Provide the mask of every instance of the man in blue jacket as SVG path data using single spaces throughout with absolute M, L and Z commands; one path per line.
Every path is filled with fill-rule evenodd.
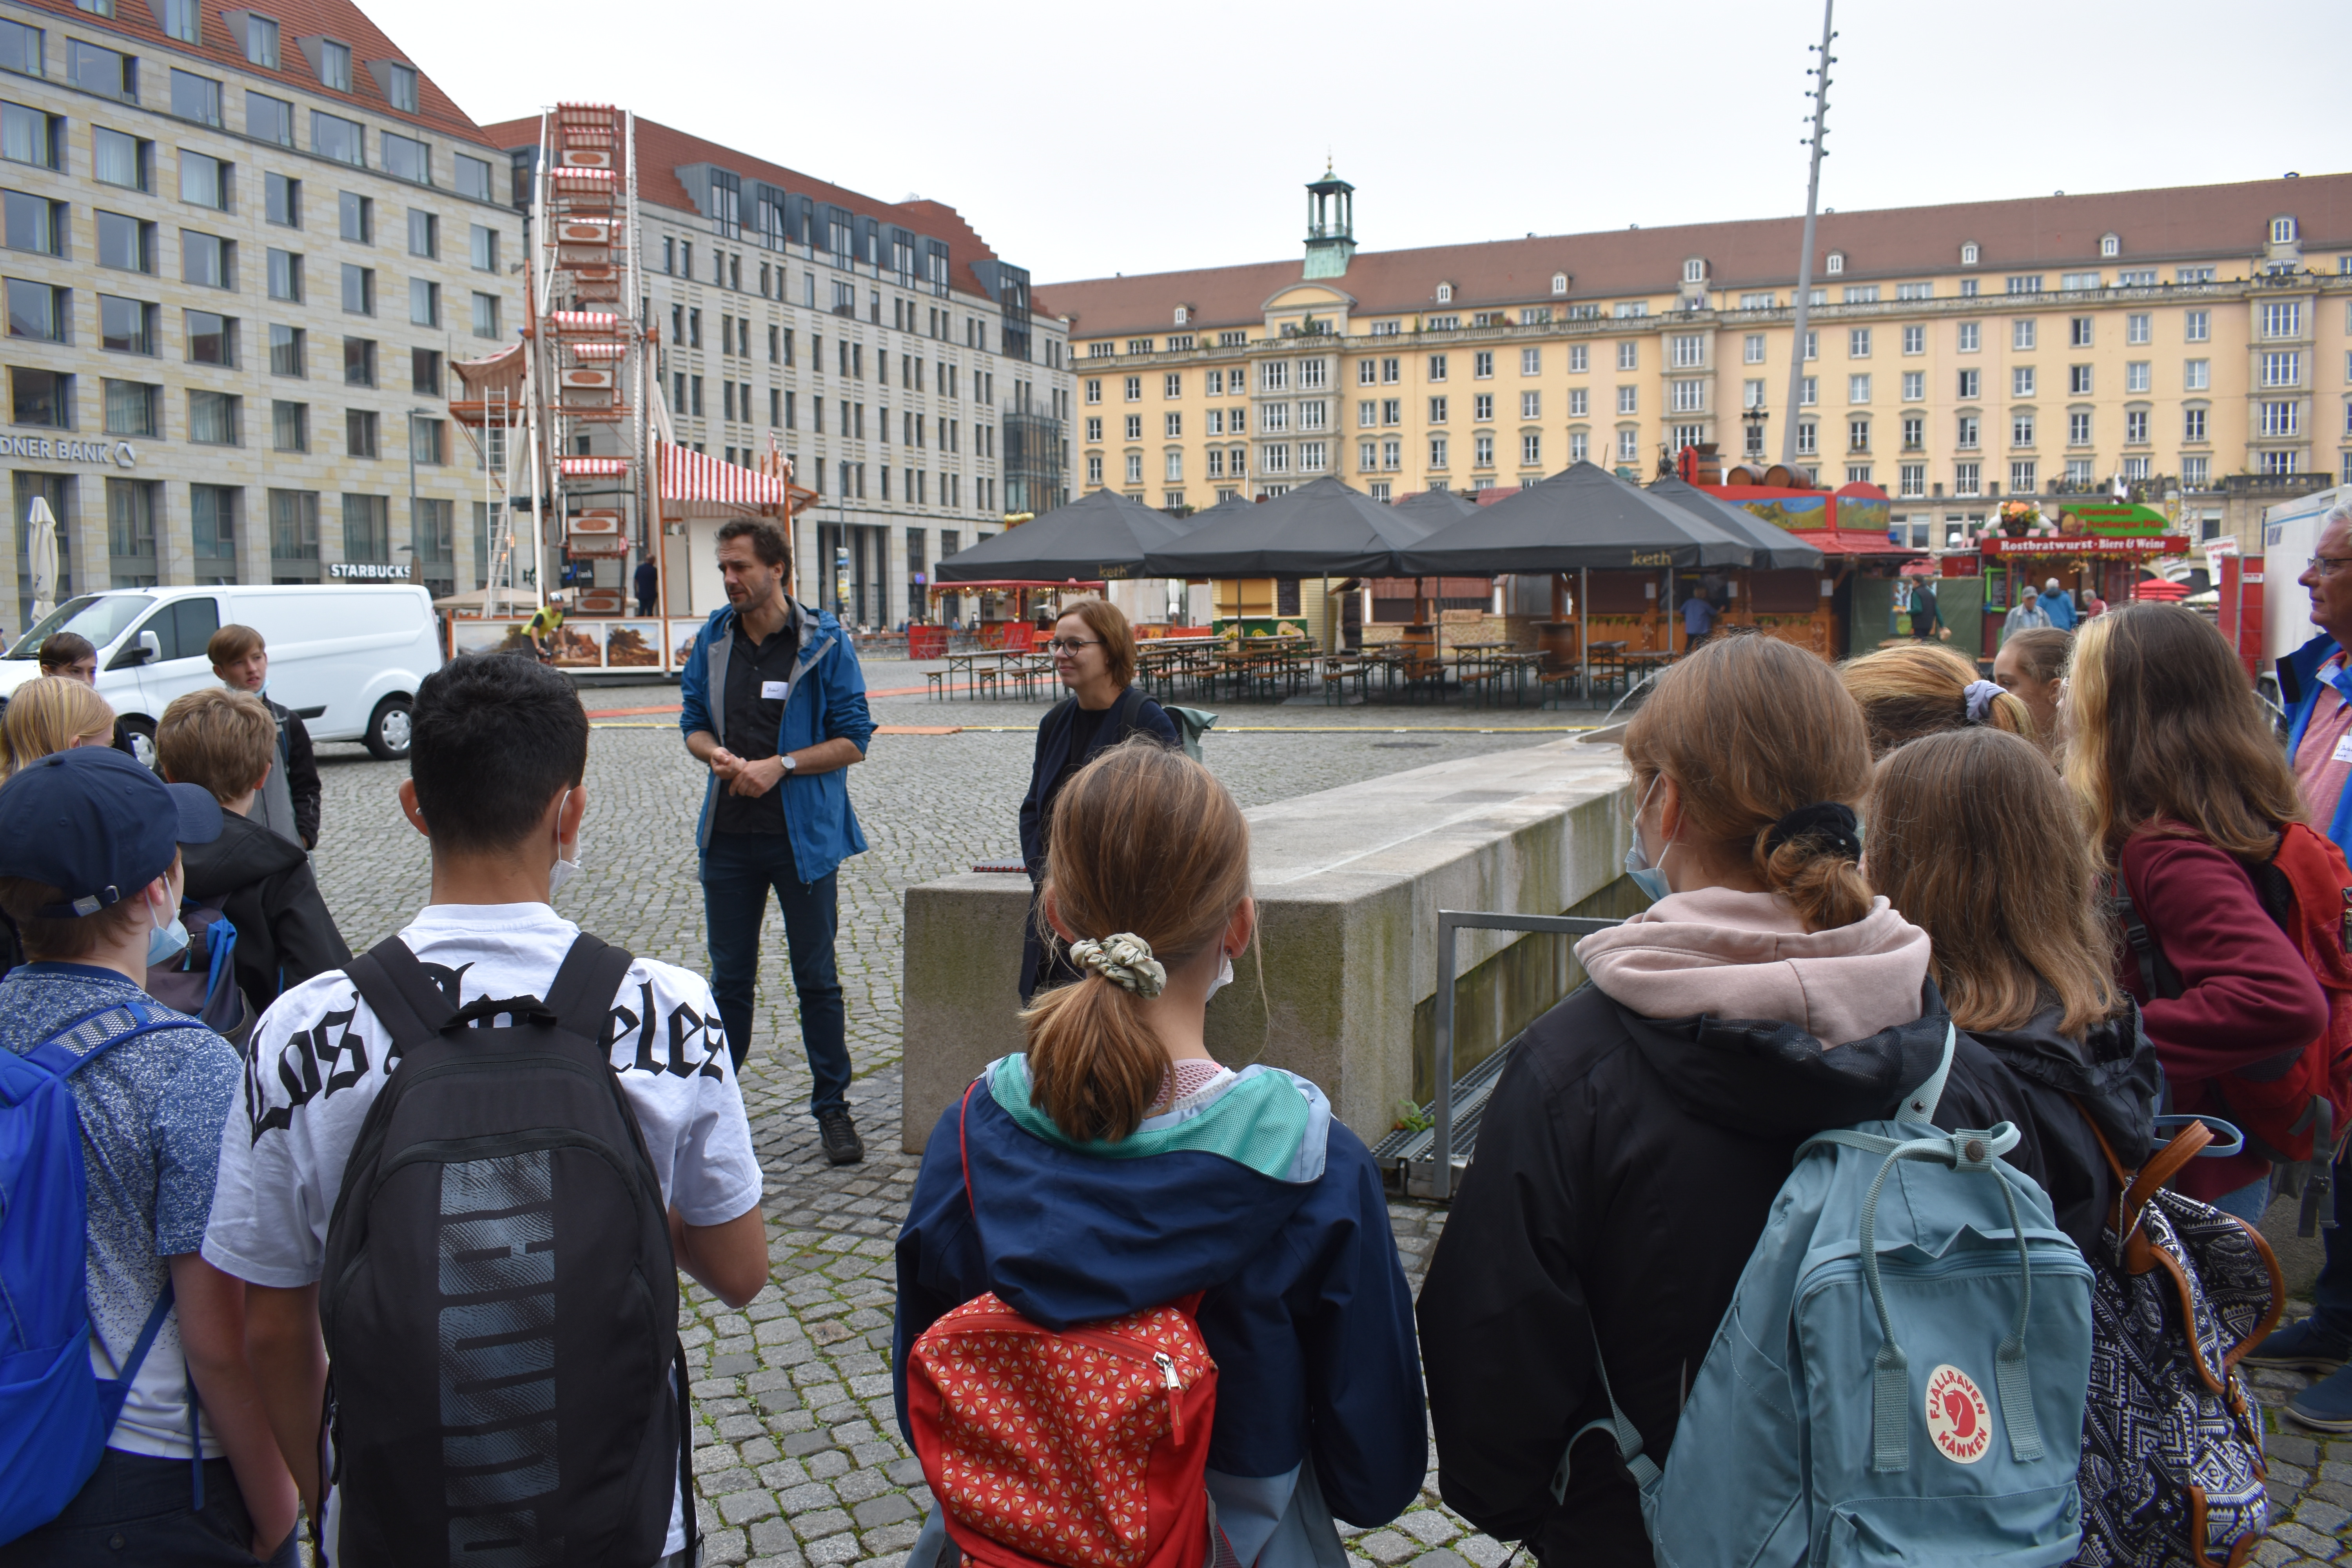
M 873 731 L 862 671 L 849 639 L 834 616 L 803 606 L 786 595 L 791 550 L 783 530 L 771 521 L 736 519 L 719 529 L 717 556 L 730 604 L 710 616 L 682 673 L 681 728 L 688 752 L 711 773 L 698 828 L 713 991 L 737 1068 L 748 1055 L 761 925 L 772 887 L 782 910 L 804 1044 L 814 1079 L 812 1110 L 827 1159 L 836 1165 L 862 1161 L 863 1148 L 845 1100 L 851 1077 L 843 996 L 835 964 L 838 865 L 867 847 L 849 802 L 844 769 L 863 760 Z
M 2298 581 L 2311 595 L 2312 618 L 2322 633 L 2277 664 L 2281 697 L 2288 710 L 2288 753 L 2310 820 L 2341 847 L 2352 845 L 2352 791 L 2345 787 L 2352 773 L 2352 671 L 2347 671 L 2344 648 L 2352 636 L 2352 501 L 2334 506 L 2324 521 L 2312 558 Z M 2243 1359 L 2248 1365 L 2285 1367 L 2326 1374 L 2290 1400 L 2286 1410 L 2298 1422 L 2325 1432 L 2352 1432 L 2352 1161 L 2339 1155 L 2332 1174 L 2339 1224 L 2323 1232 L 2326 1260 L 2315 1289 L 2313 1315 L 2273 1332 Z

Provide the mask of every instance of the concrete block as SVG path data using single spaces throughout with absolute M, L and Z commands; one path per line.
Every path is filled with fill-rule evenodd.
M 1281 1066 L 1320 1085 L 1343 1121 L 1369 1143 L 1386 1134 L 1399 1100 L 1415 1096 L 1429 1068 L 1415 1069 L 1417 1023 L 1424 1042 L 1437 978 L 1436 921 L 1440 909 L 1559 914 L 1591 901 L 1620 881 L 1632 811 L 1621 752 L 1562 741 L 1433 765 L 1251 809 L 1253 879 L 1260 914 L 1260 955 L 1245 955 L 1208 1013 L 1207 1043 L 1221 1061 Z M 987 1061 L 1021 1047 L 1016 982 L 1030 888 L 1021 876 L 970 873 L 913 887 L 905 894 L 903 1149 L 919 1153 L 940 1117 Z M 1483 1006 L 1495 1025 L 1522 1024 L 1538 991 L 1564 978 L 1563 960 L 1549 953 L 1539 963 L 1507 961 L 1471 985 L 1464 1040 Z M 1523 940 L 1515 932 L 1465 931 L 1458 939 L 1457 974 L 1469 977 Z

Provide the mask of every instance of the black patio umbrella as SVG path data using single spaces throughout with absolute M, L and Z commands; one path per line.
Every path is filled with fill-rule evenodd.
M 1480 510 L 1478 503 L 1459 492 L 1432 489 L 1409 496 L 1391 503 L 1394 510 L 1415 520 L 1434 531 L 1474 514 Z
M 1397 571 L 1398 552 L 1430 532 L 1426 523 L 1351 489 L 1335 478 L 1322 479 L 1244 510 L 1213 509 L 1213 518 L 1180 540 L 1145 551 L 1145 575 L 1196 578 L 1308 577 L 1411 574 Z
M 1647 488 L 1649 494 L 1669 501 L 1736 535 L 1750 540 L 1755 551 L 1748 565 L 1768 569 L 1818 568 L 1822 559 L 1822 552 L 1796 535 L 1769 523 L 1745 509 L 1715 496 L 1676 477 L 1656 479 Z
M 1586 462 L 1469 516 L 1401 552 L 1401 575 L 1480 575 L 1591 569 L 1632 569 L 1748 564 L 1755 545 L 1717 525 Z
M 1066 505 L 1004 531 L 938 563 L 935 575 L 942 582 L 1003 581 L 1122 580 L 1147 575 L 1141 567 L 1146 551 L 1182 538 L 1190 524 L 1109 489 L 1097 489 Z

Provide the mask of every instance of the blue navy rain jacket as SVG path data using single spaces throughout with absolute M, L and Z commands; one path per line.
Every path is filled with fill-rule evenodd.
M 1052 1329 L 1127 1314 L 1205 1290 L 1197 1322 L 1220 1374 L 1207 1480 L 1220 1522 L 1241 1562 L 1257 1568 L 1346 1568 L 1332 1516 L 1369 1527 L 1393 1519 L 1415 1500 L 1426 1469 L 1427 1440 L 1411 1294 L 1397 1258 L 1380 1176 L 1367 1151 L 1313 1084 L 1281 1070 L 1255 1066 L 1150 1119 L 1119 1144 L 1073 1142 L 1030 1102 L 1025 1057 L 994 1062 L 969 1095 L 965 1128 L 972 1192 L 969 1202 L 959 1155 L 959 1106 L 950 1106 L 931 1133 L 897 1251 L 898 1295 L 893 1363 L 900 1428 L 907 1430 L 905 1367 L 915 1339 L 944 1312 L 991 1289 L 1028 1319 Z M 942 1532 L 936 1512 L 911 1563 Z

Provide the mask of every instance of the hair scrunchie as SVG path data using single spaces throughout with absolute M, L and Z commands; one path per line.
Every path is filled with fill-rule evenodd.
M 1982 725 L 1985 721 L 1994 699 L 2002 694 L 2006 689 L 1994 681 L 1979 679 L 1970 681 L 1965 689 L 1966 723 L 1969 725 Z
M 1809 838 L 1820 839 L 1829 850 L 1842 858 L 1859 861 L 1863 853 L 1855 812 L 1843 803 L 1828 802 L 1806 805 L 1786 815 L 1773 825 L 1767 837 L 1768 854 L 1793 839 Z
M 1131 932 L 1118 932 L 1100 941 L 1082 939 L 1070 944 L 1071 961 L 1139 997 L 1148 999 L 1158 995 L 1164 987 L 1166 973 L 1164 966 L 1155 960 L 1150 946 L 1144 940 Z

